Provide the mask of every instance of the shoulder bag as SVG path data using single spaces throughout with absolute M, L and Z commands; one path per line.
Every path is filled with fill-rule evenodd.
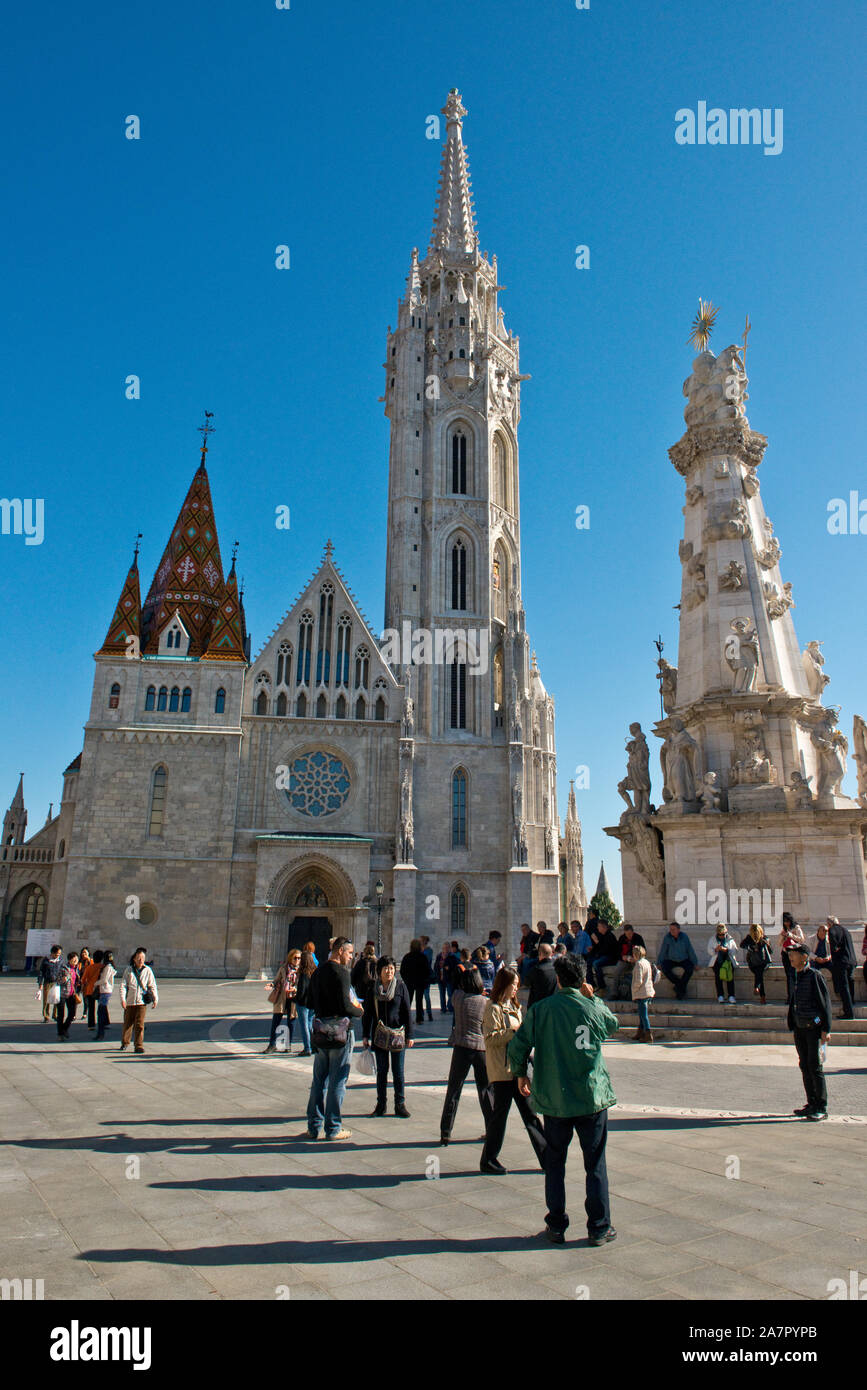
M 154 992 L 149 988 L 143 989 L 141 977 L 135 967 L 131 966 L 132 971 L 137 981 L 139 989 L 142 994 L 142 1001 L 145 1006 L 149 1006 L 155 1001 Z
M 381 1050 L 392 1052 L 401 1051 L 405 1046 L 405 1030 L 402 1024 L 396 1029 L 388 1026 L 381 1019 L 380 1015 L 379 1000 L 375 999 L 377 1021 L 373 1037 L 373 1046 Z

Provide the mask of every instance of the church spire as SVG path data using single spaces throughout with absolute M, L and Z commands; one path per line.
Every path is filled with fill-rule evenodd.
M 138 564 L 139 544 L 141 537 L 141 532 L 136 537 L 133 558 L 103 644 L 98 653 L 108 655 L 130 652 L 130 638 L 134 638 L 137 645 L 140 640 L 141 632 L 141 606 Z M 133 654 L 138 654 L 133 644 Z
M 177 609 L 190 636 L 189 656 L 201 656 L 207 651 L 216 616 L 222 605 L 225 586 L 208 476 L 205 461 L 208 435 L 213 429 L 209 422 L 212 416 L 206 411 L 206 425 L 200 428 L 204 438 L 199 464 L 152 582 L 142 609 L 141 650 L 149 654 L 157 652 L 160 632 Z
M 19 777 L 19 783 L 11 804 L 4 818 L 2 837 L 3 846 L 24 844 L 27 822 L 27 813 L 24 802 L 23 785 L 23 771 Z
M 449 93 L 446 104 L 441 110 L 447 121 L 447 138 L 443 149 L 439 187 L 429 251 L 446 250 L 470 253 L 477 249 L 478 241 L 467 157 L 462 138 L 462 121 L 467 114 L 457 89 L 453 88 Z

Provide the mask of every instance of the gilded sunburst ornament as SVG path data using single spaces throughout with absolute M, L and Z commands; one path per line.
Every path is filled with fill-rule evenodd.
M 692 331 L 687 341 L 693 345 L 700 353 L 707 349 L 711 332 L 719 310 L 710 301 L 706 302 L 699 298 L 699 310 L 692 324 Z

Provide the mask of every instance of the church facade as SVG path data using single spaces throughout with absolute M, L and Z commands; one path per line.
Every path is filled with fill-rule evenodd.
M 384 633 L 377 635 L 359 607 L 328 543 L 318 567 L 253 660 L 234 565 L 224 573 L 207 468 L 208 426 L 199 464 L 143 603 L 136 555 L 96 659 L 92 701 L 81 754 L 65 771 L 62 809 L 28 840 L 21 785 L 5 821 L 0 876 L 7 961 L 21 967 L 27 927 L 49 927 L 64 945 L 112 946 L 122 958 L 142 939 L 167 973 L 242 976 L 270 972 L 289 946 L 313 939 L 320 955 L 331 935 L 344 934 L 359 944 L 381 931 L 383 946 L 399 955 L 417 933 L 478 945 L 496 927 L 514 950 L 522 920 L 557 920 L 583 899 L 578 818 L 571 803 L 566 838 L 566 898 L 561 911 L 561 848 L 557 807 L 554 708 L 531 650 L 522 603 L 518 455 L 521 381 L 518 339 L 503 325 L 496 260 L 480 254 L 462 126 L 466 111 L 453 90 L 443 111 L 447 127 L 432 237 L 423 260 L 414 250 L 395 328 L 388 331 L 384 401 L 390 436 Z

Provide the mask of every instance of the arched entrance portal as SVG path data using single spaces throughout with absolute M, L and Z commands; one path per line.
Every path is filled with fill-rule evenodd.
M 275 971 L 290 948 L 302 948 L 306 942 L 313 941 L 316 956 L 320 962 L 327 958 L 330 940 L 337 935 L 353 936 L 354 904 L 355 895 L 352 883 L 340 865 L 319 857 L 306 857 L 302 862 L 284 868 L 272 883 L 268 898 L 266 947 L 265 956 L 266 970 Z

